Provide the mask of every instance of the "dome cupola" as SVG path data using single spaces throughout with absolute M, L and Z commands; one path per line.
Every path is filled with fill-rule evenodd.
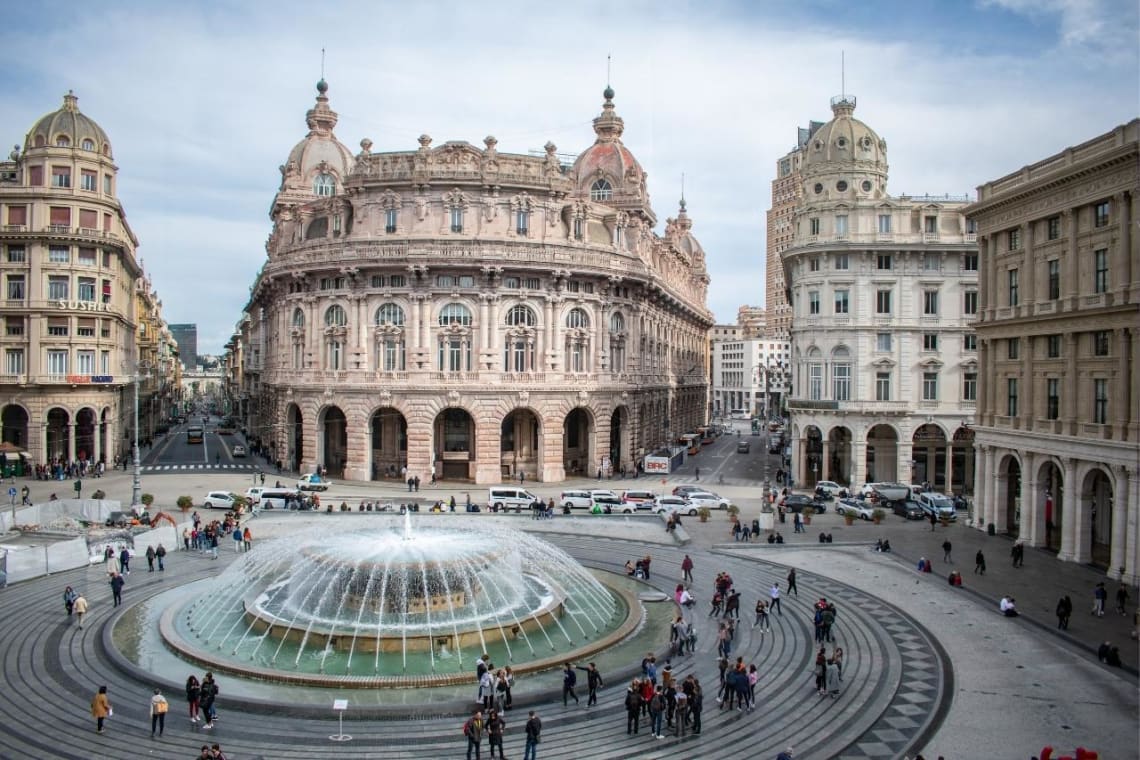
M 803 177 L 805 201 L 809 203 L 822 200 L 837 200 L 876 197 L 885 197 L 888 168 L 885 141 L 864 123 L 853 116 L 857 99 L 851 95 L 839 95 L 831 99 L 833 118 L 813 133 L 803 148 L 801 171 Z
M 594 144 L 578 156 L 571 171 L 579 197 L 641 215 L 652 225 L 657 221 L 649 203 L 646 181 L 646 174 L 636 159 L 621 141 L 625 122 L 616 114 L 613 88 L 607 85 L 603 93 L 604 100 L 602 113 L 592 121 L 596 137 Z
M 316 85 L 317 92 L 316 103 L 305 115 L 309 132 L 290 152 L 287 163 L 281 167 L 282 177 L 280 192 L 295 196 L 321 197 L 339 194 L 352 164 L 352 152 L 337 139 L 333 131 L 338 121 L 338 114 L 330 108 L 327 94 L 329 87 L 323 77 Z
M 25 144 L 25 152 L 38 148 L 53 147 L 78 149 L 100 154 L 108 159 L 112 159 L 111 144 L 104 130 L 94 121 L 78 110 L 78 98 L 70 90 L 63 98 L 63 106 L 58 110 L 41 117 L 27 133 Z

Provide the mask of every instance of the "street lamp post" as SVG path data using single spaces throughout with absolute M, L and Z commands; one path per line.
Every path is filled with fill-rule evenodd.
M 134 424 L 133 449 L 134 466 L 133 471 L 131 508 L 137 511 L 141 503 L 141 477 L 139 443 L 139 389 L 140 375 L 137 367 L 133 380 L 133 420 Z

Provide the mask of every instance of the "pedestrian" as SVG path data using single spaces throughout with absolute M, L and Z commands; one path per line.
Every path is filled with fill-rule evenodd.
M 491 759 L 495 757 L 495 748 L 498 747 L 500 760 L 506 760 L 503 751 L 503 734 L 505 730 L 505 723 L 499 714 L 496 710 L 491 710 L 486 722 L 486 730 L 488 735 Z
M 201 745 L 200 755 L 194 760 L 212 760 L 212 754 L 209 745 Z
M 121 603 L 121 593 L 125 582 L 121 574 L 115 573 L 112 576 L 109 582 L 111 588 L 113 599 L 113 607 L 118 607 Z
M 232 531 L 233 544 L 235 553 L 239 553 L 242 548 L 242 531 L 236 525 Z
M 695 479 L 698 483 L 699 482 L 700 476 L 700 468 L 698 467 L 696 468 L 695 469 Z
M 191 723 L 195 724 L 199 723 L 200 698 L 201 694 L 200 684 L 195 675 L 191 674 L 188 678 L 185 688 Z
M 188 527 L 183 530 L 182 536 L 185 551 L 189 551 L 191 542 L 192 534 L 191 529 Z
M 420 479 L 418 475 L 413 478 L 414 492 L 418 492 L 420 487 Z
M 771 601 L 769 607 L 770 612 L 775 613 L 779 613 L 782 617 L 782 610 L 780 598 L 780 592 L 778 582 L 774 582 L 769 593 Z
M 484 709 L 488 710 L 492 707 L 495 693 L 495 683 L 494 676 L 489 667 L 479 674 L 478 701 Z
M 798 590 L 796 582 L 796 570 L 793 566 L 789 571 L 787 577 L 787 593 L 790 594 L 794 593 L 798 598 Z
M 662 686 L 658 686 L 649 702 L 650 727 L 652 735 L 659 739 L 663 739 L 662 725 L 666 704 Z
M 540 739 L 542 725 L 540 719 L 534 710 L 531 710 L 525 728 L 526 741 L 523 760 L 537 760 L 536 749 Z
M 156 688 L 150 701 L 151 731 L 152 738 L 154 737 L 156 728 L 160 737 L 163 735 L 164 730 L 165 716 L 169 708 L 169 704 L 165 698 L 161 693 L 160 689 Z
M 943 542 L 942 547 L 944 554 L 944 562 L 948 563 L 952 563 L 951 555 L 952 545 L 948 538 Z
M 576 669 L 585 671 L 587 675 L 588 696 L 587 707 L 595 706 L 597 703 L 597 690 L 604 685 L 601 676 L 596 667 L 595 663 L 592 662 L 586 667 L 577 666 Z
M 564 706 L 566 706 L 568 696 L 574 697 L 576 705 L 581 702 L 574 691 L 576 683 L 576 674 L 572 665 L 568 662 L 564 663 L 562 695 Z
M 74 604 L 79 595 L 71 586 L 67 586 L 63 593 L 63 597 L 67 616 L 72 616 Z
M 130 568 L 129 566 L 131 557 L 130 550 L 124 546 L 119 555 L 119 559 L 121 571 L 124 575 L 130 575 Z
M 624 704 L 627 712 L 627 735 L 634 735 L 639 733 L 639 717 L 642 710 L 641 681 L 635 678 L 631 683 L 627 690 L 624 700 Z
M 472 756 L 472 749 L 474 749 L 474 754 L 475 760 L 480 760 L 480 754 L 481 742 L 484 729 L 484 722 L 482 712 L 477 710 L 471 718 L 464 724 L 463 731 L 464 735 L 467 739 L 467 760 L 471 760 Z
M 1060 598 L 1057 605 L 1056 612 L 1058 619 L 1058 629 L 1064 630 L 1068 629 L 1069 620 L 1072 612 L 1072 603 L 1069 596 L 1065 595 Z
M 157 561 L 159 571 L 164 571 L 164 559 L 166 555 L 166 550 L 163 545 L 164 544 L 159 543 L 155 551 L 155 557 Z M 215 541 L 215 551 L 216 549 L 216 539 Z
M 91 704 L 91 714 L 96 719 L 97 727 L 97 733 L 103 733 L 105 719 L 113 715 L 113 710 L 107 694 L 107 686 L 103 685 L 99 687 L 97 694 L 93 698 Z
M 83 619 L 88 609 L 88 602 L 82 594 L 78 594 L 73 604 L 73 609 L 76 615 L 78 627 L 82 629 L 84 625 Z
M 984 575 L 986 568 L 985 556 L 980 548 L 975 555 L 975 564 L 974 573 Z
M 794 533 L 800 533 L 805 532 L 803 526 L 801 513 L 797 512 L 793 514 Z
M 688 554 L 685 554 L 684 558 L 681 564 L 681 568 L 683 572 L 683 581 L 691 583 L 693 582 L 692 572 L 694 565 L 693 561 Z
M 248 526 L 243 529 L 242 536 L 244 550 L 248 552 L 251 548 L 252 538 L 251 532 Z
M 1104 582 L 1098 582 L 1094 590 L 1094 601 L 1092 613 L 1099 617 L 1103 617 L 1107 593 Z
M 200 702 L 201 710 L 205 718 L 204 729 L 212 729 L 217 718 L 216 701 L 219 689 L 211 672 L 207 672 L 204 677 L 200 685 Z
M 414 485 L 414 480 L 412 477 L 408 477 L 406 481 L 408 488 L 408 492 L 412 492 Z
M 1115 595 L 1116 601 L 1116 611 L 1122 616 L 1126 614 L 1126 605 L 1129 598 L 1129 594 L 1124 584 L 1122 582 Z
M 937 522 L 937 517 L 935 511 L 932 511 L 929 516 L 929 520 L 931 527 L 931 531 L 934 532 L 936 528 Z

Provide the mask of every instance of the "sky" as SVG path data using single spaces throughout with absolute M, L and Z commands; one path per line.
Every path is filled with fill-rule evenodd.
M 2 0 L 7 33 L 0 51 L 0 144 L 19 145 L 36 119 L 59 108 L 67 90 L 75 90 L 81 110 L 99 123 L 110 136 L 119 170 L 118 192 L 168 323 L 198 323 L 199 353 L 219 353 L 233 332 L 265 254 L 270 207 L 287 153 L 306 133 L 305 117 L 324 66 L 331 106 L 341 117 L 335 135 L 355 153 L 367 137 L 374 152 L 415 150 L 419 134 L 475 144 L 494 134 L 500 151 L 525 153 L 553 140 L 561 153 L 579 154 L 594 142 L 591 121 L 600 111 L 608 74 L 625 127 L 623 140 L 648 173 L 648 189 L 660 223 L 677 212 L 682 182 L 694 233 L 706 251 L 710 278 L 708 305 L 719 322 L 734 322 L 738 306 L 764 303 L 765 216 L 777 160 L 795 146 L 796 127 L 830 119 L 829 98 L 844 91 L 858 98 L 857 116 L 888 142 L 890 194 L 973 194 L 976 186 L 1101 134 L 1140 115 L 1140 27 L 1136 0 L 970 0 L 844 1 L 580 0 L 573 2 L 360 2 L 101 0 L 28 3 Z

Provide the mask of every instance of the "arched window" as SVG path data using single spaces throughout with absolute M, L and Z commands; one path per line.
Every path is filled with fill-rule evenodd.
M 65 135 L 59 135 L 56 139 L 55 146 L 64 148 L 70 147 L 70 139 Z
M 579 308 L 574 308 L 568 313 L 566 321 L 566 326 L 571 329 L 588 329 L 590 325 L 590 321 L 589 317 L 585 311 Z
M 314 180 L 314 193 L 318 196 L 327 197 L 335 194 L 335 180 L 331 174 L 323 173 L 316 176 Z
M 304 328 L 305 324 L 305 318 L 303 310 L 299 308 L 296 308 L 293 313 L 292 318 L 292 327 Z
M 347 323 L 347 315 L 343 307 L 339 305 L 333 305 L 325 312 L 325 325 L 330 327 L 339 326 L 345 326 Z
M 324 238 L 328 236 L 328 217 L 318 217 L 311 221 L 305 231 L 305 239 L 308 240 Z
M 625 320 L 621 313 L 617 312 L 611 313 L 610 322 L 610 331 L 614 333 L 620 333 L 625 331 Z
M 524 305 L 516 305 L 509 310 L 507 314 L 506 323 L 511 326 L 520 326 L 533 327 L 536 323 L 536 318 L 533 310 Z
M 382 305 L 376 312 L 375 321 L 375 325 L 390 325 L 399 327 L 405 325 L 405 317 L 403 309 L 395 303 L 388 302 Z
M 440 326 L 446 326 L 454 324 L 469 326 L 473 323 L 471 313 L 464 305 L 457 303 L 452 303 L 443 307 L 439 316 L 438 322 Z
M 90 151 L 95 151 L 95 143 L 89 138 L 87 138 L 82 141 L 81 146 L 83 150 Z
M 605 178 L 600 178 L 593 183 L 590 192 L 590 197 L 592 201 L 608 201 L 612 199 L 613 193 L 611 184 Z

